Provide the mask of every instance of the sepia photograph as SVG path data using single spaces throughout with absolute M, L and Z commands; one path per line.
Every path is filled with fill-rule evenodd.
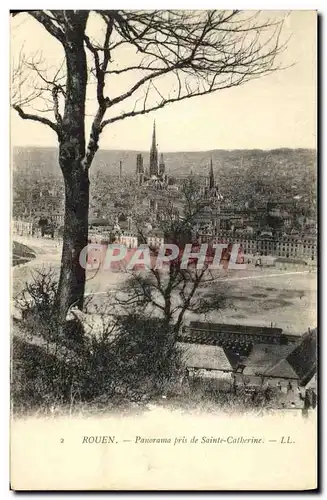
M 31 10 L 10 12 L 11 318 L 10 349 L 10 478 L 12 490 L 267 490 L 313 490 L 317 488 L 318 336 L 317 291 L 318 241 L 317 172 L 317 10 L 116 10 Z

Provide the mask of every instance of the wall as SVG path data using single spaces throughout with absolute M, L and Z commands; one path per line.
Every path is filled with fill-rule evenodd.
M 33 223 L 23 221 L 16 220 L 12 221 L 12 230 L 14 234 L 17 234 L 21 236 L 31 236 L 33 233 Z

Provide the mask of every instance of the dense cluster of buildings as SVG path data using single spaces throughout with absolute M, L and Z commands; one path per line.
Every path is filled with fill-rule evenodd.
M 316 372 L 316 352 L 317 334 L 316 330 L 306 332 L 302 336 L 286 334 L 280 328 L 225 324 L 210 324 L 198 321 L 188 324 L 178 338 L 179 344 L 185 355 L 186 363 L 190 375 L 216 381 L 228 388 L 247 387 L 255 388 L 273 386 L 289 393 L 296 387 L 306 387 L 311 384 Z M 234 203 L 224 197 L 215 179 L 212 159 L 207 174 L 203 179 L 198 191 L 199 208 L 193 216 L 191 236 L 193 243 L 237 243 L 241 248 L 247 263 L 252 258 L 272 256 L 287 263 L 296 262 L 316 264 L 317 254 L 317 240 L 315 231 L 295 229 L 291 211 L 286 202 L 279 208 L 268 203 L 264 206 L 252 208 Z M 140 203 L 148 207 L 153 220 L 149 221 L 142 240 L 135 229 L 130 209 L 126 200 L 112 200 L 114 216 L 110 219 L 102 217 L 99 210 L 89 220 L 89 243 L 120 243 L 131 249 L 145 242 L 151 247 L 159 247 L 165 243 L 167 237 L 160 224 L 167 215 L 167 199 L 169 194 L 170 206 L 170 218 L 175 221 L 182 220 L 184 215 L 178 185 L 167 173 L 163 153 L 159 154 L 156 133 L 156 127 L 154 122 L 149 159 L 149 164 L 145 165 L 143 155 L 137 153 L 135 176 L 137 185 L 141 190 L 143 198 Z M 35 185 L 29 194 L 28 202 L 22 197 L 17 197 L 14 206 L 14 232 L 33 235 L 34 227 L 45 217 L 58 228 L 63 225 L 63 198 L 60 186 L 45 186 Z M 276 227 L 263 227 L 262 220 L 275 220 Z M 120 163 L 120 181 L 122 177 L 122 163 Z
M 211 159 L 207 175 L 201 178 L 199 190 L 199 210 L 194 214 L 192 222 L 193 228 L 192 236 L 198 243 L 236 243 L 240 245 L 245 256 L 273 256 L 286 259 L 298 259 L 312 263 L 316 263 L 317 253 L 317 241 L 315 230 L 305 229 L 304 220 L 302 230 L 295 230 L 290 206 L 287 202 L 279 204 L 267 202 L 266 206 L 251 208 L 247 205 L 241 206 L 236 202 L 224 198 L 215 179 L 213 164 Z M 142 193 L 141 205 L 146 206 L 151 218 L 149 225 L 151 230 L 147 236 L 150 242 L 158 245 L 164 242 L 162 231 L 160 231 L 161 222 L 167 218 L 167 202 L 168 196 L 170 201 L 169 217 L 176 220 L 183 217 L 183 208 L 178 183 L 168 175 L 163 154 L 159 154 L 156 133 L 156 127 L 154 122 L 149 158 L 149 164 L 145 165 L 143 156 L 140 152 L 136 158 L 136 182 Z M 29 195 L 29 203 L 19 198 L 15 202 L 14 218 L 36 223 L 41 218 L 47 217 L 58 228 L 63 225 L 63 202 L 60 186 L 42 186 L 35 185 Z M 124 238 L 128 246 L 134 247 L 137 236 L 127 199 L 119 201 L 113 200 L 110 209 L 112 216 L 110 220 L 100 215 L 100 208 L 90 219 L 90 235 L 94 239 L 96 235 L 106 237 L 114 232 L 117 238 Z M 263 222 L 271 219 L 276 223 L 275 227 L 264 226 Z M 122 165 L 120 165 L 120 179 L 122 176 Z
M 51 178 L 41 180 L 32 180 L 25 177 L 14 179 L 13 185 L 13 217 L 28 222 L 33 222 L 44 216 L 51 218 L 58 224 L 62 224 L 64 217 L 64 200 L 62 183 L 55 178 Z

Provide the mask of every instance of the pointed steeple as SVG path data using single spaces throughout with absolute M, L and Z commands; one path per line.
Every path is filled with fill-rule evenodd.
M 209 189 L 213 189 L 214 187 L 214 177 L 213 168 L 212 159 L 211 157 L 210 163 L 209 180 Z
M 152 149 L 155 149 L 157 147 L 156 142 L 156 128 L 155 119 L 153 125 L 152 143 Z
M 150 176 L 154 175 L 158 177 L 158 154 L 156 140 L 156 131 L 155 120 L 153 126 L 152 143 L 150 153 Z

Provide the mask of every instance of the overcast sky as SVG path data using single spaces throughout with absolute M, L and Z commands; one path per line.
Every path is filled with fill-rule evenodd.
M 181 151 L 223 149 L 298 147 L 315 148 L 316 141 L 316 13 L 312 11 L 292 11 L 285 21 L 284 34 L 285 38 L 292 34 L 287 50 L 283 53 L 281 61 L 285 66 L 294 65 L 288 69 L 248 83 L 241 87 L 220 91 L 213 94 L 188 100 L 174 104 L 154 113 L 118 122 L 106 128 L 101 138 L 100 147 L 104 149 L 123 149 L 148 150 L 150 145 L 153 120 L 157 122 L 157 140 L 161 151 Z M 44 56 L 55 65 L 59 59 L 58 45 L 40 24 L 24 14 L 14 18 L 12 22 L 12 55 L 16 58 L 19 49 L 24 42 L 24 51 L 34 53 L 42 47 Z M 56 136 L 51 130 L 42 125 L 21 119 L 11 112 L 12 145 L 56 146 Z

